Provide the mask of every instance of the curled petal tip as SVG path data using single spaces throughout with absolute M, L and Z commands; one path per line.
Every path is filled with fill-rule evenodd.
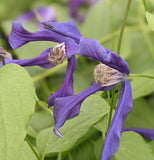
M 61 138 L 64 138 L 62 134 L 58 131 L 59 130 L 54 128 L 53 131 L 55 134 L 56 135 Z
M 9 36 L 9 42 L 11 46 L 13 49 L 17 49 L 18 48 L 26 43 L 27 43 L 27 41 L 24 37 L 24 35 L 30 34 L 29 33 L 29 32 L 25 30 L 19 22 L 13 21 L 12 24 L 12 28 L 11 32 Z

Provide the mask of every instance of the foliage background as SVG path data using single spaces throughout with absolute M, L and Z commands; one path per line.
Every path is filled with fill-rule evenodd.
M 105 93 L 98 92 L 90 97 L 83 103 L 80 116 L 70 120 L 63 126 L 61 130 L 66 139 L 61 139 L 55 136 L 52 132 L 52 128 L 54 124 L 52 109 L 47 109 L 47 102 L 49 95 L 58 89 L 61 85 L 63 81 L 66 69 L 66 62 L 52 69 L 46 70 L 36 66 L 26 68 L 31 77 L 34 84 L 36 93 L 38 98 L 34 113 L 32 114 L 34 107 L 34 103 L 31 99 L 28 106 L 32 112 L 27 111 L 19 112 L 22 116 L 18 121 L 24 121 L 24 113 L 31 117 L 30 124 L 28 121 L 21 123 L 22 127 L 16 130 L 16 126 L 21 126 L 15 122 L 5 128 L 4 120 L 14 113 L 14 118 L 18 117 L 15 112 L 20 110 L 22 106 L 10 102 L 11 107 L 5 113 L 1 111 L 0 127 L 13 138 L 8 141 L 7 134 L 0 132 L 1 137 L 5 135 L 7 141 L 3 142 L 5 138 L 1 138 L 0 141 L 5 143 L 6 149 L 0 157 L 7 160 L 11 155 L 13 160 L 19 159 L 30 160 L 42 159 L 49 160 L 78 160 L 82 159 L 87 160 L 96 160 L 100 159 L 101 151 L 103 144 L 105 134 L 107 130 L 108 116 L 110 105 L 110 101 Z M 145 12 L 143 4 L 141 0 L 133 0 L 131 4 L 130 10 L 127 21 L 121 47 L 121 56 L 126 60 L 129 65 L 131 73 L 154 75 L 154 33 L 145 16 Z M 13 54 L 13 57 L 21 59 L 36 57 L 45 49 L 56 44 L 49 42 L 37 42 L 29 43 L 18 49 L 12 50 L 7 42 L 7 38 L 11 30 L 12 20 L 15 20 L 16 16 L 39 5 L 50 5 L 55 9 L 57 16 L 57 21 L 66 21 L 70 19 L 66 0 L 49 0 L 43 1 L 19 0 L 0 0 L 0 45 Z M 118 39 L 120 30 L 127 4 L 127 0 L 101 0 L 89 9 L 85 22 L 81 24 L 75 21 L 76 25 L 83 36 L 88 38 L 97 39 L 103 46 L 116 52 Z M 133 107 L 125 122 L 125 127 L 131 127 L 154 128 L 154 79 L 138 77 L 131 79 L 133 94 Z M 112 159 L 120 160 L 124 159 L 139 160 L 150 160 L 154 159 L 154 142 L 143 138 L 138 134 L 131 132 L 125 132 L 122 136 L 119 150 Z M 76 94 L 82 91 L 91 85 L 93 81 L 93 70 L 98 63 L 90 59 L 77 56 L 78 62 L 77 68 L 74 74 L 74 90 Z M 8 83 L 0 78 L 0 85 L 2 89 L 1 94 L 5 101 L 10 101 L 3 96 L 12 91 L 12 87 L 8 87 L 3 91 L 4 86 L 10 85 L 10 80 L 14 82 L 15 94 L 18 90 L 17 85 L 20 81 L 15 79 L 11 80 L 9 73 L 13 71 L 16 66 L 11 66 L 7 65 L 3 70 L 9 70 L 8 75 L 0 69 L 0 73 L 1 77 L 9 76 Z M 29 87 L 29 83 L 31 83 L 31 79 L 25 79 L 25 86 L 21 85 L 22 89 L 23 96 L 22 101 L 33 92 L 28 93 L 24 91 L 24 87 Z M 152 14 L 154 10 L 154 0 L 146 0 L 147 11 Z M 24 26 L 30 31 L 34 31 L 38 29 L 31 21 Z M 23 74 L 21 70 L 17 67 L 14 72 L 19 76 L 28 77 L 27 73 Z M 13 140 L 20 141 L 20 145 L 14 151 L 15 145 Z M 21 136 L 26 135 L 25 141 L 19 138 L 24 129 L 26 133 Z M 117 92 L 117 97 L 115 103 L 117 103 L 120 88 L 119 84 L 116 88 Z M 10 93 L 10 99 L 15 98 Z M 35 89 L 31 84 L 31 90 Z M 13 155 L 18 152 L 17 157 Z M 9 148 L 9 144 L 14 144 Z M 34 92 L 31 96 L 34 98 Z M 1 149 L 3 143 L 0 143 Z M 16 110 L 13 108 L 17 106 Z M 154 19 L 149 22 L 154 21 Z

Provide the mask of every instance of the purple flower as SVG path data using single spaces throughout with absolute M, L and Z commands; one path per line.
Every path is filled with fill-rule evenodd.
M 17 17 L 17 21 L 21 22 L 22 23 L 28 22 L 31 21 L 37 22 L 36 23 L 40 28 L 44 28 L 44 26 L 39 22 L 44 21 L 56 21 L 56 15 L 54 9 L 50 6 L 40 6 L 38 7 L 37 7 L 34 9 L 26 12 L 22 14 Z
M 127 63 L 117 54 L 113 52 L 108 49 L 104 48 L 95 40 L 94 40 L 83 38 L 72 20 L 65 22 L 43 22 L 46 28 L 36 32 L 31 33 L 24 29 L 21 24 L 14 21 L 12 25 L 12 29 L 11 33 L 9 37 L 9 42 L 11 46 L 15 49 L 31 41 L 51 41 L 59 43 L 65 43 L 65 47 L 67 51 L 66 53 L 67 55 L 67 59 L 68 59 L 77 52 L 80 55 L 94 59 L 120 71 L 124 73 L 129 74 L 129 69 Z M 93 52 L 90 51 L 93 50 Z
M 112 149 L 110 156 L 112 157 L 113 155 L 117 150 L 119 146 L 119 138 L 120 138 L 123 127 L 123 123 L 132 106 L 132 102 L 131 87 L 129 81 L 125 77 L 126 73 L 129 74 L 129 71 L 127 63 L 115 53 L 114 53 L 109 50 L 105 49 L 101 46 L 99 44 L 97 41 L 82 38 L 80 41 L 80 45 L 79 54 L 88 56 L 102 62 L 104 62 L 104 64 L 100 64 L 95 68 L 94 72 L 95 78 L 95 82 L 88 88 L 82 92 L 76 95 L 72 96 L 64 97 L 60 98 L 56 98 L 54 104 L 54 118 L 55 120 L 54 133 L 59 136 L 62 137 L 62 136 L 58 129 L 64 124 L 66 120 L 76 116 L 79 114 L 80 108 L 81 105 L 85 98 L 98 91 L 104 91 L 109 90 L 115 86 L 118 82 L 121 82 L 122 84 L 121 96 L 120 97 L 119 102 L 115 116 L 116 121 L 115 122 L 113 121 L 110 128 L 108 133 L 109 137 L 113 134 L 113 138 L 111 138 L 112 142 L 116 147 Z M 105 142 L 104 146 L 105 152 L 107 152 L 108 148 L 112 148 L 110 141 L 110 138 L 109 139 L 107 135 L 107 138 L 109 142 Z M 116 122 L 118 118 L 119 120 L 118 125 L 116 125 Z M 125 108 L 123 111 L 121 107 Z M 104 151 L 102 153 L 104 156 Z M 124 103 L 128 101 L 128 103 Z
M 49 98 L 49 105 L 54 105 L 54 114 L 55 124 L 54 131 L 58 136 L 63 137 L 58 130 L 65 122 L 68 119 L 77 116 L 79 113 L 81 104 L 86 97 L 96 92 L 97 91 L 101 90 L 105 91 L 110 89 L 118 82 L 122 81 L 122 92 L 125 88 L 130 89 L 129 81 L 125 78 L 125 74 L 129 74 L 129 69 L 127 63 L 117 54 L 113 52 L 108 49 L 104 48 L 95 40 L 87 39 L 88 38 L 83 38 L 72 21 L 67 22 L 43 22 L 46 28 L 36 32 L 32 33 L 26 31 L 18 22 L 13 22 L 13 25 L 11 33 L 9 37 L 9 42 L 13 48 L 17 48 L 31 41 L 53 41 L 59 43 L 65 43 L 65 46 L 67 59 L 71 58 L 76 53 L 83 56 L 88 57 L 103 63 L 107 66 L 113 75 L 111 79 L 105 84 L 103 79 L 101 80 L 98 79 L 92 86 L 77 95 L 73 95 L 72 84 L 73 78 L 71 78 L 74 70 L 74 66 L 77 66 L 73 62 L 73 60 L 69 62 L 64 82 L 62 86 L 56 93 L 52 94 Z M 98 73 L 97 78 L 99 74 L 102 79 L 102 72 L 99 73 L 101 67 L 98 67 Z M 116 128 L 116 133 L 121 133 L 121 128 Z M 110 155 L 111 157 L 118 148 L 117 144 L 117 148 L 112 151 Z M 126 97 L 121 95 L 120 101 L 119 102 L 123 101 Z M 129 110 L 130 110 L 131 106 L 126 106 L 127 114 Z M 124 118 L 121 118 L 120 124 L 122 125 Z M 120 136 L 114 143 L 118 144 Z M 117 116 L 122 116 L 121 114 Z M 108 81 L 108 75 L 107 78 Z M 104 85 L 99 85 L 102 84 Z
M 87 14 L 88 8 L 94 5 L 98 0 L 69 0 L 68 4 L 69 10 L 71 17 L 76 19 L 80 22 L 83 22 L 85 19 Z M 81 14 L 80 15 L 80 11 L 79 11 L 81 7 L 86 7 L 85 10 L 85 12 Z

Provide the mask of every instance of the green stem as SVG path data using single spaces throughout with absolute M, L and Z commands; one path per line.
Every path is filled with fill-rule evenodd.
M 43 109 L 49 113 L 53 116 L 53 114 L 52 110 L 49 109 L 47 104 L 46 103 L 47 102 L 43 102 L 39 100 L 37 100 L 38 105 Z M 47 105 L 45 107 L 44 103 L 45 104 Z
M 66 66 L 67 62 L 66 60 L 65 62 L 64 62 L 61 64 L 57 65 L 57 66 L 46 71 L 32 78 L 33 82 L 35 82 L 39 80 L 44 79 L 46 77 L 47 77 L 52 74 Z
M 102 132 L 102 138 L 104 144 L 105 138 L 105 132 Z
M 120 54 L 120 51 L 122 39 L 124 30 L 125 27 L 128 14 L 131 2 L 131 0 L 128 0 L 127 6 L 124 18 L 121 29 L 119 38 L 118 43 L 117 53 Z
M 145 0 L 143 0 L 143 3 L 145 11 L 147 11 L 146 3 Z
M 115 31 L 110 34 L 109 34 L 106 36 L 98 40 L 100 44 L 102 44 L 106 42 L 107 42 L 107 41 L 112 39 L 120 34 L 120 30 L 117 30 Z M 128 32 L 133 32 L 140 31 L 144 28 L 142 28 L 139 26 L 132 26 L 130 27 L 126 27 L 125 31 Z
M 26 136 L 25 140 L 33 152 L 37 158 L 39 160 L 41 160 L 39 156 L 33 147 L 31 143 L 27 137 Z
M 114 107 L 114 99 L 115 89 L 113 87 L 112 92 L 112 98 L 110 110 L 108 124 L 108 130 L 111 122 L 113 109 Z
M 71 155 L 69 151 L 68 156 L 69 160 L 73 160 Z
M 147 75 L 141 74 L 128 74 L 130 75 L 126 77 L 141 77 L 154 79 L 154 76 Z
M 110 98 L 110 93 L 111 92 L 107 91 L 107 96 L 109 100 Z
M 58 160 L 62 160 L 61 156 L 61 152 L 59 152 L 57 159 Z

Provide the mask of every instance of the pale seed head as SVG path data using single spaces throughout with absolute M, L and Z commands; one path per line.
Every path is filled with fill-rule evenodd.
M 122 81 L 124 79 L 125 75 L 124 73 L 119 72 L 119 71 L 104 64 L 100 64 L 96 66 L 94 70 L 94 78 L 96 83 L 101 85 L 102 86 L 109 86 L 117 83 Z
M 48 55 L 47 59 L 51 64 L 56 65 L 62 63 L 67 57 L 65 50 L 65 45 L 66 44 L 63 43 L 59 44 L 51 49 Z

